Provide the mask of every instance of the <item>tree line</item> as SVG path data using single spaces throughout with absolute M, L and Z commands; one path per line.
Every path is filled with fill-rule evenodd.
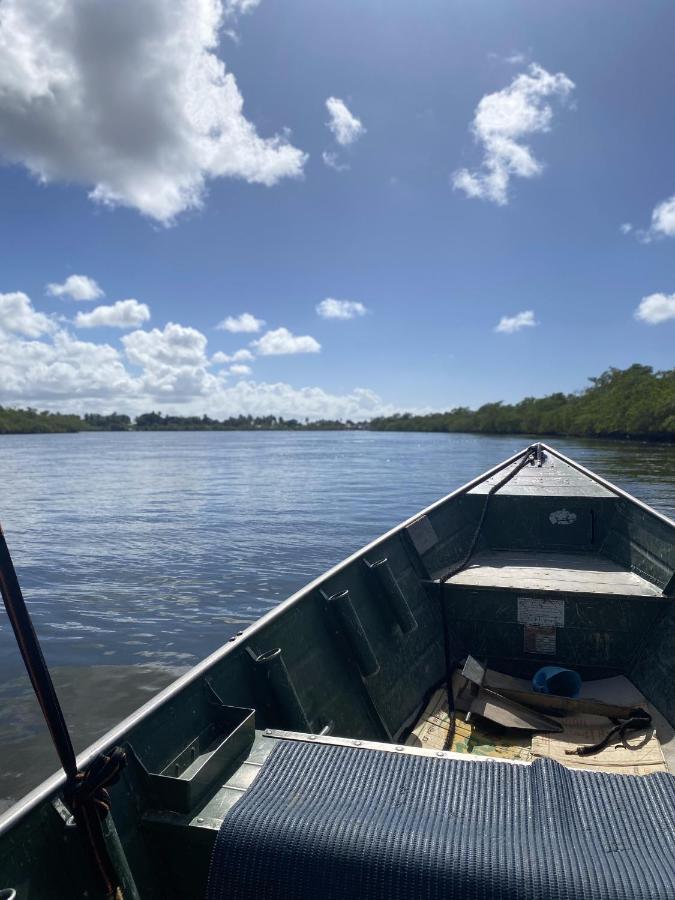
M 542 398 L 528 397 L 516 404 L 488 403 L 475 410 L 459 407 L 446 412 L 415 416 L 407 413 L 372 419 L 368 426 L 373 430 L 467 432 L 494 434 L 522 434 L 666 440 L 675 440 L 675 369 L 655 372 L 652 367 L 635 364 L 625 369 L 610 368 L 597 377 L 589 378 L 590 384 L 584 391 L 570 394 L 555 393 Z
M 219 420 L 208 416 L 175 416 L 153 411 L 132 418 L 128 415 L 87 413 L 83 416 L 45 411 L 0 407 L 0 434 L 96 431 L 239 430 L 353 430 L 444 432 L 467 432 L 493 434 L 561 435 L 670 441 L 675 440 L 675 369 L 656 371 L 651 367 L 635 364 L 625 369 L 610 368 L 593 379 L 585 390 L 572 394 L 556 393 L 540 398 L 528 397 L 515 404 L 487 403 L 475 410 L 460 406 L 447 411 L 420 415 L 405 413 L 358 422 L 327 419 L 311 421 L 270 415 L 257 417 L 240 415 Z

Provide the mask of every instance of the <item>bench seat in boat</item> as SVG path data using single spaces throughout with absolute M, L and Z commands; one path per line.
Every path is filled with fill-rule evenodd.
M 463 586 L 523 590 L 542 590 L 570 593 L 577 592 L 611 594 L 634 597 L 663 597 L 658 587 L 637 574 L 598 554 L 584 554 L 545 552 L 533 552 L 521 550 L 487 550 L 475 554 L 466 568 L 449 578 L 446 584 Z

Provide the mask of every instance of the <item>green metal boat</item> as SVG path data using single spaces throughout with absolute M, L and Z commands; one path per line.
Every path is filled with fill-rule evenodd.
M 58 772 L 0 817 L 0 899 L 123 897 L 145 900 L 206 897 L 216 898 L 329 896 L 642 898 L 675 896 L 675 831 L 675 523 L 546 445 L 536 443 L 377 539 L 299 591 L 185 674 L 77 757 L 78 774 Z M 75 807 L 81 790 L 89 791 L 85 802 L 99 810 L 100 839 L 86 833 L 90 827 Z M 539 786 L 526 800 L 520 780 L 533 777 Z M 534 691 L 531 678 L 543 669 L 551 681 Z M 556 669 L 579 682 L 555 688 Z M 591 842 L 591 850 L 565 850 L 579 840 Z M 555 799 L 565 811 L 540 810 Z M 443 838 L 451 824 L 462 839 Z M 13 585 L 1 579 L 6 604 Z M 560 788 L 541 790 L 547 777 Z M 589 808 L 583 797 L 600 791 Z

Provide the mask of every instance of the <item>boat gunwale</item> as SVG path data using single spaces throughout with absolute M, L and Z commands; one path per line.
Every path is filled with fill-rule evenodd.
M 340 573 L 350 565 L 413 523 L 451 500 L 468 492 L 486 480 L 514 463 L 534 448 L 540 448 L 570 465 L 592 480 L 602 485 L 617 495 L 628 500 L 670 527 L 675 528 L 675 522 L 636 498 L 542 442 L 535 442 L 421 510 L 353 553 L 308 583 L 247 627 L 241 635 L 231 638 L 173 682 L 79 753 L 76 759 L 78 770 L 83 771 L 98 754 L 107 749 L 153 713 L 161 706 L 207 673 L 224 658 L 268 624 L 284 614 L 286 610 L 310 594 L 326 581 Z M 66 784 L 66 773 L 60 769 L 46 779 L 15 804 L 0 814 L 0 838 L 22 818 L 51 797 Z
M 675 521 L 671 519 L 666 515 L 654 509 L 647 504 L 616 485 L 593 472 L 545 443 L 541 442 L 538 445 L 543 449 L 580 472 L 587 477 L 611 491 L 622 498 L 627 500 L 670 527 L 675 529 Z

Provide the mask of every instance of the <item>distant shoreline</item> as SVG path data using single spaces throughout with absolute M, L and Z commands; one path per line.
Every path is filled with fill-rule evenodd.
M 358 433 L 424 434 L 469 435 L 491 437 L 520 437 L 546 440 L 560 438 L 637 444 L 662 445 L 675 445 L 675 434 L 659 436 L 649 435 L 623 435 L 560 433 L 549 433 L 489 431 L 456 431 L 402 428 L 401 429 L 389 428 L 385 429 L 373 428 L 366 423 L 361 426 L 350 427 L 314 428 L 310 425 L 299 427 L 258 427 L 254 426 L 237 428 L 225 427 L 184 427 L 176 426 L 139 428 L 134 426 L 125 429 L 95 428 L 72 429 L 68 430 L 0 431 L 0 437 L 25 436 L 117 433 L 122 434 L 145 433 L 202 433 L 206 432 L 229 433 Z
M 590 380 L 590 386 L 581 392 L 570 394 L 557 393 L 541 398 L 528 397 L 516 404 L 488 403 L 475 410 L 460 406 L 447 411 L 421 414 L 403 413 L 375 417 L 368 421 L 325 419 L 311 421 L 272 415 L 263 416 L 239 415 L 220 420 L 206 416 L 181 416 L 152 411 L 138 415 L 133 421 L 127 414 L 86 413 L 82 416 L 29 409 L 0 408 L 0 434 L 64 433 L 98 431 L 352 431 L 526 435 L 667 443 L 675 442 L 675 369 L 657 372 L 647 365 L 635 364 L 623 370 L 612 368 Z

